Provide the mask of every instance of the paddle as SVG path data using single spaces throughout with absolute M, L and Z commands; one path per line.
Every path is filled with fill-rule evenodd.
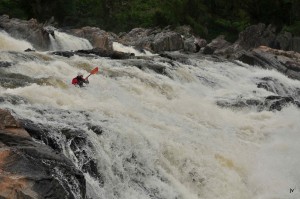
M 98 67 L 97 67 L 93 69 L 90 73 L 85 79 L 87 79 L 90 75 L 95 74 L 98 72 Z

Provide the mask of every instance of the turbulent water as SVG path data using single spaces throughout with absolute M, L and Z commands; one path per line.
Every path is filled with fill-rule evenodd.
M 240 63 L 224 62 L 214 62 L 207 58 L 189 58 L 185 64 L 174 61 L 170 62 L 158 56 L 151 56 L 151 59 L 139 60 L 143 64 L 156 64 L 166 67 L 163 75 L 146 68 L 142 70 L 134 66 L 133 62 L 122 60 L 117 61 L 104 58 L 88 58 L 76 56 L 68 58 L 51 55 L 46 52 L 33 52 L 25 53 L 21 51 L 31 46 L 26 42 L 16 40 L 0 32 L 1 44 L 0 61 L 12 64 L 11 66 L 0 68 L 0 90 L 2 99 L 0 108 L 12 110 L 15 116 L 21 119 L 25 118 L 49 128 L 53 133 L 53 137 L 62 145 L 63 151 L 80 170 L 83 164 L 82 160 L 77 158 L 57 129 L 66 127 L 84 130 L 90 144 L 83 148 L 89 158 L 96 161 L 100 179 L 86 172 L 87 194 L 90 198 L 125 199 L 219 199 L 285 199 L 300 198 L 300 135 L 300 110 L 293 105 L 288 105 L 280 111 L 271 111 L 253 106 L 238 107 L 234 106 L 220 106 L 220 103 L 227 104 L 244 101 L 248 99 L 261 100 L 270 95 L 290 95 L 299 100 L 300 82 L 289 78 L 275 71 L 265 70 Z M 95 66 L 99 66 L 99 73 L 90 77 L 90 83 L 86 88 L 80 89 L 71 85 L 71 79 L 80 71 L 87 75 Z M 266 77 L 272 79 L 272 90 L 268 91 L 256 85 Z M 95 134 L 89 127 L 90 123 L 102 127 L 102 134 Z M 87 48 L 86 42 L 72 40 L 78 47 Z M 71 40 L 62 40 L 65 44 Z M 290 194 L 291 188 L 296 190 Z

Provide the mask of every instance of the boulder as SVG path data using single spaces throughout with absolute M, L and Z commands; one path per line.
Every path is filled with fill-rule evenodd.
M 220 54 L 221 49 L 222 49 L 226 48 L 230 46 L 230 43 L 229 42 L 225 40 L 225 36 L 223 35 L 221 35 L 219 36 L 213 40 L 207 45 L 204 47 L 203 52 L 205 54 Z
M 261 23 L 259 24 L 250 26 L 240 33 L 238 40 L 234 44 L 220 50 L 215 54 L 222 55 L 226 55 L 226 57 L 234 58 L 238 54 L 242 51 L 250 51 L 261 46 L 266 46 L 271 48 L 278 49 L 286 51 L 291 51 L 300 52 L 300 37 L 295 37 L 290 33 L 285 31 L 281 31 L 278 35 L 275 26 L 271 25 L 267 26 Z M 210 52 L 209 50 L 208 48 L 208 52 Z
M 261 46 L 275 47 L 274 45 L 276 37 L 276 28 L 270 24 L 267 28 L 265 24 L 261 23 L 257 25 L 253 25 L 247 28 L 239 34 L 239 37 L 235 44 L 241 46 L 243 49 L 248 50 Z
M 165 51 L 173 51 L 182 50 L 184 46 L 183 39 L 179 33 L 172 31 L 168 29 L 160 30 L 162 29 L 150 29 L 137 28 L 133 29 L 128 33 L 120 37 L 119 42 L 125 45 L 132 46 L 134 46 L 140 49 L 144 49 L 152 51 L 156 53 L 162 52 Z
M 292 34 L 288 32 L 283 32 L 279 34 L 278 34 L 275 40 L 274 47 L 277 49 L 285 50 L 289 50 L 291 48 L 292 38 Z
M 180 34 L 179 34 L 175 32 L 163 32 L 156 34 L 154 38 L 152 44 L 151 42 L 151 47 L 154 52 L 173 51 L 179 50 L 183 49 L 183 40 Z
M 291 45 L 289 50 L 296 51 L 296 52 L 300 52 L 300 37 L 294 37 L 291 42 Z
M 196 47 L 195 43 L 195 39 L 194 37 L 190 37 L 190 38 L 184 40 L 184 51 L 191 52 L 198 52 L 200 49 Z
M 187 38 L 194 37 L 193 32 L 191 27 L 187 25 L 182 25 L 184 26 L 180 26 L 176 27 L 174 31 L 178 33 L 184 37 Z
M 123 33 L 120 37 L 118 41 L 123 44 L 126 45 L 131 46 L 135 46 L 149 50 L 151 50 L 151 43 L 154 38 L 154 34 L 155 35 L 157 30 L 151 29 L 137 28 L 135 28 L 126 34 Z
M 199 38 L 195 38 L 193 35 L 192 37 L 185 39 L 184 40 L 184 51 L 191 52 L 199 52 L 201 48 L 206 46 L 207 42 L 205 39 Z

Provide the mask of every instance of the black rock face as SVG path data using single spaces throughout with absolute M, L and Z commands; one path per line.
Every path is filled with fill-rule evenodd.
M 300 102 L 296 101 L 291 97 L 274 96 L 267 96 L 264 103 L 265 106 L 269 107 L 270 112 L 271 111 L 275 110 L 279 111 L 282 110 L 283 107 L 289 105 L 289 104 L 293 104 L 299 107 L 300 109 L 299 103 Z
M 58 154 L 46 145 L 35 142 L 29 137 L 17 136 L 11 135 L 1 129 L 0 136 L 1 144 L 11 149 L 10 155 L 3 165 L 2 170 L 22 176 L 25 183 L 31 185 L 33 191 L 38 194 L 38 198 L 58 199 L 63 198 L 74 199 L 79 197 L 81 198 L 85 198 L 85 179 L 82 173 L 74 167 L 71 161 L 61 154 Z M 20 190 L 18 195 L 23 194 L 22 198 L 33 198 L 29 196 L 25 196 L 23 192 Z M 16 198 L 20 198 L 17 195 Z
M 40 126 L 35 124 L 29 120 L 20 121 L 14 118 L 8 110 L 0 109 L 0 198 L 9 199 L 30 199 L 37 198 L 60 199 L 86 199 L 86 181 L 82 171 L 63 153 L 61 153 L 54 146 L 50 147 L 42 142 L 42 139 L 36 139 L 44 136 L 51 137 L 45 130 L 44 126 Z M 22 126 L 26 126 L 30 133 L 35 136 L 34 140 Z M 36 135 L 41 134 L 40 137 Z
M 4 61 L 0 61 L 0 69 L 1 67 L 6 68 L 12 65 L 12 63 Z
M 80 170 L 80 174 L 84 173 L 88 173 L 92 177 L 98 182 L 100 186 L 104 185 L 103 175 L 98 171 L 97 161 L 94 159 L 92 149 L 93 151 L 93 147 L 88 138 L 86 132 L 80 128 L 75 127 L 66 125 L 64 127 L 52 126 L 36 123 L 30 120 L 24 119 L 21 121 L 22 125 L 26 130 L 32 137 L 48 146 L 57 154 L 63 154 L 67 156 L 68 161 L 72 161 L 74 166 Z M 90 123 L 86 123 L 87 130 L 90 130 L 96 134 L 101 135 L 103 130 L 100 126 Z M 42 114 L 46 114 L 52 111 L 49 110 L 40 110 Z M 64 117 L 69 114 L 67 111 L 65 113 L 61 113 Z

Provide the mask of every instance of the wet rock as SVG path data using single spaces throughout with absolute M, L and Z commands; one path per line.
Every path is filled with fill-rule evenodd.
M 7 111 L 2 109 L 0 109 L 0 130 L 2 130 L 8 128 L 19 128 L 20 126 L 19 122 Z
M 262 88 L 277 95 L 282 96 L 290 96 L 294 98 L 296 100 L 300 100 L 300 88 L 294 87 L 288 87 L 278 79 L 271 77 L 263 77 L 265 78 L 261 78 L 257 84 L 258 89 L 259 88 Z
M 275 40 L 274 47 L 277 49 L 286 50 L 284 51 L 290 50 L 292 41 L 292 37 L 293 38 L 291 33 L 287 32 L 283 32 L 279 34 L 278 34 Z
M 101 135 L 103 132 L 103 128 L 101 126 L 95 125 L 89 123 L 88 125 L 87 123 L 88 129 L 89 130 L 90 130 L 97 134 L 97 135 Z
M 0 76 L 0 86 L 4 87 L 5 88 L 15 88 L 25 86 L 35 82 L 36 81 L 30 78 L 30 77 L 19 74 L 15 74 L 9 73 L 10 74 L 5 74 L 5 76 Z
M 237 99 L 219 100 L 217 103 L 218 106 L 239 109 L 252 107 L 257 109 L 259 111 L 267 110 L 268 111 L 279 111 L 283 108 L 290 105 L 294 105 L 300 109 L 300 88 L 287 86 L 283 84 L 280 80 L 273 77 L 263 77 L 258 80 L 257 87 L 264 89 L 275 94 L 271 95 L 264 98 L 256 99 L 246 99 L 242 96 L 235 98 Z
M 253 99 L 245 99 L 239 98 L 235 100 L 226 101 L 228 100 L 221 100 L 216 102 L 217 105 L 223 107 L 227 108 L 240 109 L 247 108 L 256 107 L 260 106 L 263 102 L 261 100 Z
M 75 53 L 70 51 L 57 51 L 50 53 L 52 54 L 65 57 L 69 58 L 70 57 L 74 56 Z
M 1 67 L 6 68 L 12 65 L 12 63 L 4 61 L 0 61 L 0 68 L 3 68 Z
M 171 59 L 169 60 L 177 61 L 183 64 L 191 65 L 191 63 L 190 59 L 188 55 L 174 52 L 163 52 L 165 53 L 161 53 L 160 56 L 166 58 Z M 174 65 L 174 63 L 171 63 L 171 65 Z
M 151 51 L 156 52 L 154 53 L 165 51 L 174 51 L 183 49 L 184 45 L 183 40 L 180 34 L 176 32 L 172 31 L 168 29 L 167 28 L 163 30 L 159 29 L 150 29 L 137 28 L 133 29 L 128 33 L 120 37 L 119 42 L 126 45 L 131 46 L 135 46 Z
M 195 43 L 196 48 L 196 52 L 201 51 L 199 50 L 207 45 L 207 41 L 205 39 L 201 38 L 195 38 L 194 45 Z
M 28 102 L 23 98 L 19 96 L 11 95 L 6 95 L 4 96 L 0 96 L 0 103 L 4 102 L 9 103 L 13 105 L 27 104 Z
M 300 37 L 294 37 L 291 42 L 291 45 L 289 50 L 296 51 L 296 52 L 300 52 Z
M 35 52 L 35 50 L 29 48 L 25 50 L 23 51 L 25 52 Z
M 266 25 L 261 23 L 257 25 L 253 25 L 247 28 L 239 34 L 239 38 L 235 43 L 235 45 L 240 45 L 243 49 L 247 50 L 261 46 L 265 46 L 274 47 L 276 36 L 276 27 L 270 25 L 266 27 Z
M 171 32 L 162 32 L 155 35 L 152 43 L 151 44 L 151 48 L 154 52 L 173 51 L 179 50 L 183 49 L 183 40 L 180 34 L 173 32 L 169 31 Z
M 224 35 L 220 35 L 220 36 L 213 40 L 207 45 L 204 47 L 203 52 L 205 54 L 218 54 L 217 50 L 218 51 L 221 51 L 219 50 L 226 48 L 230 46 L 230 44 L 227 40 L 226 42 Z
M 0 109 L 0 172 L 0 197 L 5 199 L 34 198 L 85 198 L 85 179 L 81 172 L 75 168 L 73 164 L 64 156 L 60 154 L 56 154 L 53 150 L 46 145 L 35 142 L 25 130 L 21 126 L 21 125 L 8 111 Z
M 205 39 L 199 38 L 193 36 L 191 37 L 190 37 L 186 39 L 184 39 L 184 51 L 189 52 L 194 52 L 192 53 L 199 52 L 201 48 L 205 47 L 207 45 L 207 41 Z
M 85 134 L 82 130 L 78 129 L 64 128 L 65 129 L 61 129 L 62 134 L 66 137 L 66 141 L 76 157 L 77 161 L 83 172 L 88 173 L 96 180 L 97 180 L 102 187 L 104 184 L 103 177 L 101 173 L 99 173 L 96 161 L 92 156 L 92 151 L 88 150 L 89 147 L 91 147 L 91 143 L 87 140 L 87 134 Z M 92 126 L 94 130 L 98 130 L 97 132 L 99 133 L 99 127 Z
M 271 111 L 277 110 L 278 111 L 282 110 L 283 107 L 289 105 L 289 104 L 293 104 L 299 107 L 300 109 L 299 103 L 300 102 L 296 101 L 291 97 L 273 96 L 269 96 L 265 98 L 264 106 L 267 107 Z
M 148 61 L 146 62 L 142 60 L 130 60 L 123 63 L 133 66 L 134 66 L 142 70 L 149 69 L 159 74 L 161 74 L 166 75 L 165 70 L 166 70 L 166 66 L 164 65 L 158 64 L 154 62 Z
M 29 120 L 22 119 L 21 122 L 23 127 L 30 135 L 32 137 L 43 142 L 45 144 L 50 147 L 54 150 L 58 152 L 62 152 L 62 148 L 57 142 L 55 138 L 49 135 L 51 133 L 47 128 L 40 124 L 37 124 Z
M 192 26 L 184 25 L 182 26 L 180 26 L 176 27 L 174 31 L 178 33 L 183 36 L 183 37 L 188 38 L 194 37 L 192 28 L 190 27 Z
M 100 49 L 102 48 L 93 48 L 95 49 L 87 50 L 79 50 L 74 53 L 81 55 L 79 54 L 93 54 L 102 57 L 110 57 L 112 59 L 128 59 L 134 57 L 134 54 L 132 53 L 127 53 L 115 51 Z
M 56 28 L 50 25 L 48 25 L 50 24 L 46 22 L 45 25 L 47 25 L 43 27 L 43 30 L 49 34 L 54 38 L 55 38 L 55 32 Z
M 157 33 L 155 29 L 133 28 L 129 33 L 120 35 L 120 37 L 118 41 L 119 42 L 125 45 L 132 46 L 134 46 L 148 50 L 152 51 L 151 46 L 152 40 L 153 40 L 156 33 Z
M 300 66 L 299 62 L 300 58 L 300 54 L 292 51 L 286 51 L 278 50 L 266 47 L 267 46 L 261 46 L 258 48 L 254 49 L 250 51 L 244 51 L 241 53 L 237 55 L 236 59 L 240 60 L 241 61 L 250 65 L 254 65 L 269 69 L 275 69 L 283 73 L 292 78 L 300 80 Z
M 109 57 L 113 59 L 128 59 L 134 57 L 134 54 L 132 53 L 127 53 L 116 51 L 111 50 L 107 50 L 100 48 L 93 48 L 95 49 L 85 50 L 78 50 L 74 52 L 72 51 L 57 51 L 50 53 L 52 54 L 69 58 L 70 57 L 74 56 L 75 54 L 81 56 L 88 56 L 88 57 L 92 56 Z
M 65 127 L 61 128 L 39 124 L 33 122 L 29 120 L 22 120 L 22 125 L 27 131 L 31 136 L 52 148 L 58 154 L 62 153 L 64 149 L 68 154 L 70 150 L 72 155 L 67 156 L 72 160 L 77 163 L 77 167 L 81 169 L 81 171 L 85 173 L 89 173 L 94 179 L 98 181 L 99 185 L 103 186 L 104 183 L 102 174 L 98 172 L 97 161 L 93 158 L 92 145 L 87 138 L 87 134 L 82 129 L 74 127 Z M 93 125 L 89 123 L 85 125 L 87 125 L 88 129 L 93 131 L 96 133 L 101 134 L 103 130 L 100 126 Z M 41 114 L 45 111 L 41 110 Z M 68 112 L 64 113 L 68 115 Z M 50 110 L 45 110 L 48 112 Z
M 184 51 L 191 52 L 197 52 L 201 49 L 199 48 L 197 48 L 195 42 L 195 38 L 191 37 L 189 38 L 184 40 Z

